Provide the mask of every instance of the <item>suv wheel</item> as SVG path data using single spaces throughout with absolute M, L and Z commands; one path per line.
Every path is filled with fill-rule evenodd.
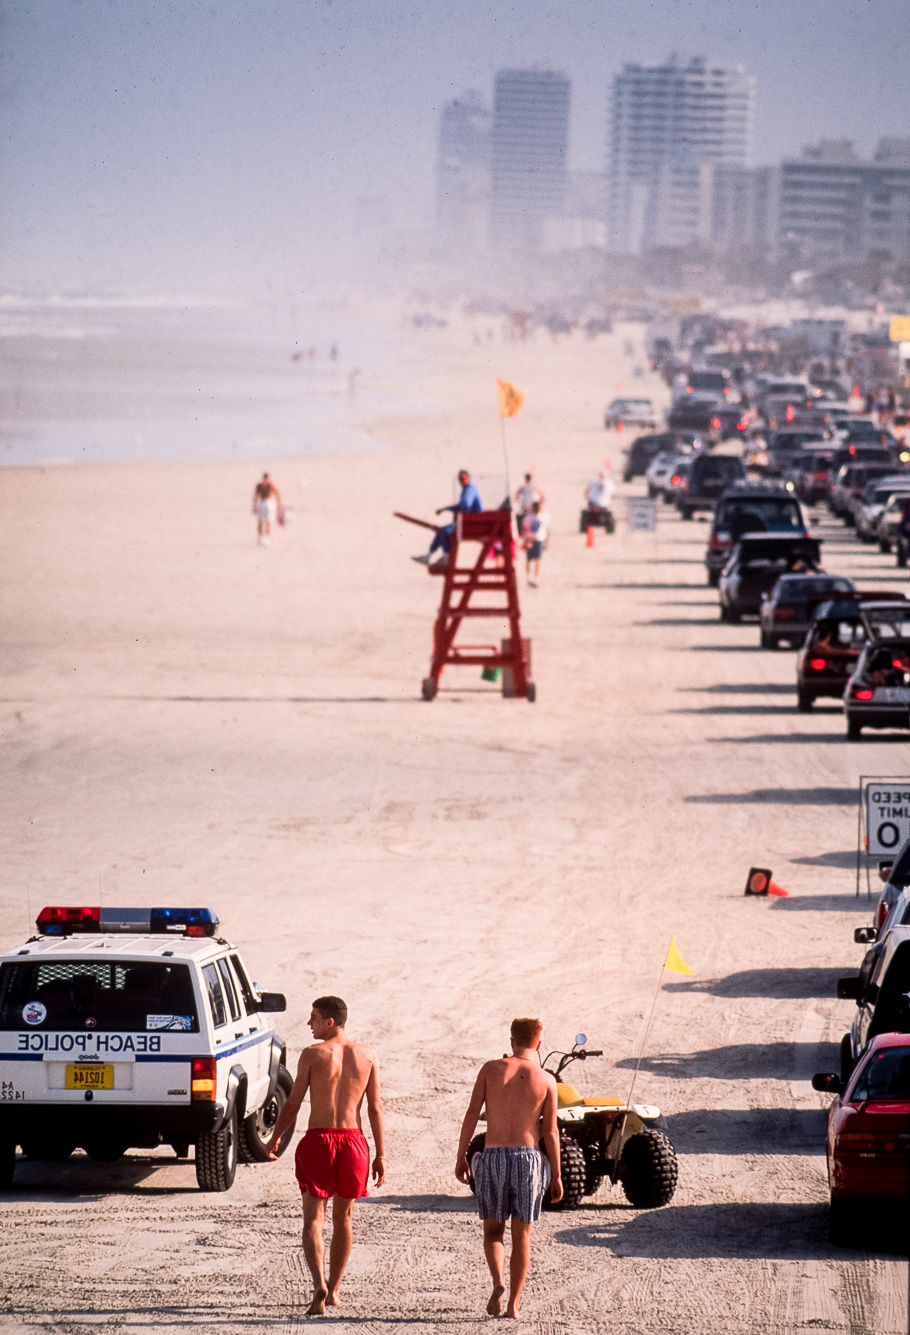
M 707 582 L 709 587 L 718 587 L 720 576 L 720 570 L 709 570 L 707 576 Z
M 196 1142 L 196 1174 L 199 1187 L 204 1191 L 228 1191 L 232 1185 L 235 1177 L 238 1157 L 238 1135 L 236 1105 L 227 1121 L 219 1131 L 201 1133 Z
M 275 1091 L 267 1102 L 244 1119 L 239 1129 L 238 1154 L 243 1162 L 264 1162 L 268 1160 L 268 1144 L 281 1111 L 293 1087 L 293 1079 L 289 1071 L 282 1065 L 279 1069 Z M 282 1154 L 291 1140 L 288 1136 Z
M 4 1139 L 0 1144 L 0 1190 L 8 1190 L 12 1184 L 16 1160 L 16 1146 L 14 1142 Z

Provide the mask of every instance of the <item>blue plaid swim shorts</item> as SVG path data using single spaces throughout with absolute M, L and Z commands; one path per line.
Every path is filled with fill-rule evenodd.
M 537 1221 L 540 1216 L 543 1197 L 550 1181 L 550 1167 L 546 1155 L 537 1147 L 488 1147 L 474 1156 L 470 1166 L 475 1185 L 479 1214 L 482 1219 L 495 1219 L 501 1223 L 514 1217 L 529 1224 Z

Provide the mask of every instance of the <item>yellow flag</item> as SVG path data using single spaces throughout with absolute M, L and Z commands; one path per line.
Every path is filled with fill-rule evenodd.
M 681 974 L 695 975 L 695 971 L 687 965 L 681 956 L 677 948 L 675 940 L 675 936 L 671 936 L 671 940 L 664 963 L 664 967 L 671 971 Z
M 513 417 L 518 415 L 526 399 L 526 395 L 524 391 L 507 381 L 497 378 L 497 383 L 500 413 L 501 418 Z

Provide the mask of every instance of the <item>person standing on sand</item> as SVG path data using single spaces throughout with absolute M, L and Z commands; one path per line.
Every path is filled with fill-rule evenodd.
M 538 587 L 540 576 L 540 567 L 543 554 L 549 542 L 550 525 L 549 516 L 542 512 L 541 503 L 534 501 L 530 513 L 525 516 L 522 522 L 522 539 L 526 554 L 526 579 L 529 587 Z
M 556 1111 L 557 1091 L 555 1078 L 539 1066 L 541 1025 L 538 1019 L 515 1018 L 510 1031 L 512 1056 L 486 1063 L 479 1072 L 461 1130 L 455 1173 L 460 1182 L 468 1183 L 473 1173 L 478 1208 L 483 1225 L 483 1248 L 494 1286 L 486 1309 L 491 1316 L 501 1315 L 504 1286 L 504 1236 L 506 1219 L 511 1219 L 512 1246 L 507 1317 L 518 1319 L 521 1295 L 529 1270 L 532 1226 L 539 1219 L 544 1193 L 549 1183 L 553 1203 L 563 1196 Z M 467 1148 L 484 1105 L 487 1125 L 484 1149 L 468 1165 Z M 547 1154 L 538 1147 L 542 1136 Z
M 545 501 L 545 495 L 533 480 L 533 474 L 529 472 L 524 475 L 524 482 L 515 492 L 515 502 L 517 509 L 517 516 L 516 521 L 519 532 L 521 532 L 523 520 L 530 513 L 535 502 L 539 503 L 542 508 Z
M 257 518 L 259 545 L 268 546 L 270 542 L 271 526 L 276 519 L 281 500 L 278 489 L 271 480 L 269 475 L 266 471 L 254 489 L 252 511 Z
M 302 1050 L 294 1086 L 278 1118 L 268 1148 L 269 1158 L 278 1159 L 281 1143 L 292 1133 L 304 1096 L 309 1091 L 310 1111 L 308 1129 L 296 1148 L 295 1171 L 302 1195 L 304 1254 L 313 1279 L 313 1298 L 306 1315 L 324 1315 L 326 1307 L 340 1306 L 339 1289 L 352 1246 L 352 1201 L 368 1195 L 369 1148 L 361 1126 L 361 1109 L 364 1096 L 376 1151 L 371 1167 L 376 1187 L 385 1181 L 384 1126 L 378 1059 L 373 1049 L 353 1042 L 346 1036 L 347 1006 L 338 996 L 322 996 L 314 1000 L 308 1023 L 316 1043 Z M 329 1275 L 326 1281 L 324 1230 L 328 1197 L 333 1201 Z

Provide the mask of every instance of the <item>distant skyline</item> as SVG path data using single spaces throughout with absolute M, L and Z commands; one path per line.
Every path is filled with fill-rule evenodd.
M 773 162 L 822 137 L 851 139 L 865 156 L 882 136 L 910 134 L 906 85 L 910 40 L 906 0 L 684 0 L 619 0 L 607 9 L 601 0 L 447 0 L 153 0 L 3 0 L 0 16 L 3 140 L 0 155 L 0 286 L 54 289 L 223 290 L 246 284 L 297 290 L 312 272 L 345 274 L 345 259 L 400 233 L 418 231 L 432 220 L 440 110 L 471 87 L 491 102 L 496 69 L 538 65 L 564 72 L 572 82 L 569 166 L 599 172 L 605 165 L 607 104 L 612 79 L 625 62 L 657 63 L 676 50 L 742 65 L 756 77 L 755 161 Z

